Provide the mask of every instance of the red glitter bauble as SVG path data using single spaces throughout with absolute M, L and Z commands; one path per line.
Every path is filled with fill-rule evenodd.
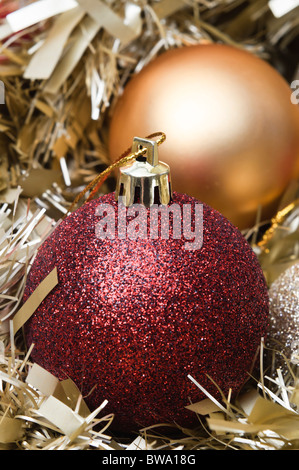
M 256 257 L 248 243 L 237 229 L 217 211 L 203 204 L 203 242 L 200 248 L 191 250 L 186 249 L 184 233 L 176 239 L 173 230 L 177 213 L 173 217 L 168 239 L 146 236 L 135 240 L 116 234 L 114 239 L 99 237 L 96 228 L 100 218 L 97 209 L 102 203 L 113 209 L 118 222 L 118 204 L 111 193 L 85 204 L 61 222 L 39 250 L 29 274 L 24 297 L 24 301 L 56 265 L 58 273 L 58 283 L 25 325 L 25 333 L 28 346 L 34 343 L 32 359 L 60 379 L 71 378 L 81 390 L 90 409 L 94 409 L 107 399 L 108 403 L 102 413 L 115 413 L 114 428 L 120 431 L 128 431 L 162 422 L 175 422 L 184 426 L 192 426 L 198 422 L 195 414 L 184 407 L 206 397 L 190 379 L 190 375 L 215 397 L 219 397 L 219 392 L 213 382 L 226 394 L 230 388 L 236 394 L 248 378 L 261 338 L 265 335 L 268 323 L 268 292 L 262 272 Z M 191 207 L 191 219 L 195 220 L 195 206 L 202 203 L 191 197 L 174 192 L 171 204 L 175 204 L 183 210 L 184 205 Z M 127 227 L 135 219 L 126 217 Z

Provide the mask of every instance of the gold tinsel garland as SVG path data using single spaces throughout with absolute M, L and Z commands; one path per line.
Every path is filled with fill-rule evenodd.
M 207 399 L 189 406 L 199 416 L 198 430 L 177 429 L 176 437 L 161 434 L 160 426 L 142 430 L 137 437 L 116 439 L 109 433 L 110 415 L 98 421 L 95 413 L 89 412 L 79 391 L 71 381 L 58 382 L 54 376 L 30 363 L 30 351 L 25 351 L 21 328 L 16 332 L 12 325 L 20 309 L 27 274 L 37 249 L 62 216 L 66 214 L 76 196 L 109 164 L 107 152 L 107 124 L 116 99 L 129 78 L 165 49 L 202 42 L 222 41 L 246 49 L 274 63 L 291 82 L 296 70 L 292 63 L 292 44 L 298 34 L 299 22 L 294 10 L 278 18 L 273 15 L 267 0 L 215 0 L 109 1 L 91 0 L 60 1 L 58 11 L 39 8 L 40 1 L 28 2 L 20 7 L 18 0 L 2 2 L 0 10 L 3 17 L 0 27 L 0 77 L 4 85 L 6 103 L 0 107 L 0 224 L 0 384 L 0 449 L 92 449 L 105 450 L 146 449 L 195 450 L 210 449 L 263 450 L 298 449 L 299 435 L 299 387 L 297 366 L 285 359 L 284 375 L 278 370 L 274 378 L 267 375 L 263 361 L 266 347 L 261 343 L 260 376 L 251 379 L 235 403 L 225 396 L 220 404 L 207 394 Z M 299 190 L 293 186 L 286 195 L 272 221 L 257 221 L 256 226 L 244 233 L 259 258 L 269 285 L 287 267 L 298 261 Z M 275 357 L 282 355 L 279 351 L 272 351 L 275 371 Z M 11 10 L 15 10 L 15 15 L 4 17 Z M 109 182 L 101 190 L 108 190 Z
M 28 177 L 26 188 L 31 185 L 35 177 L 31 170 L 49 169 L 61 171 L 61 166 L 66 158 L 71 186 L 63 187 L 67 201 L 72 197 L 66 189 L 73 193 L 79 185 L 84 185 L 98 173 L 98 166 L 108 164 L 107 145 L 107 120 L 117 98 L 129 78 L 157 55 L 167 49 L 202 42 L 220 41 L 247 49 L 273 63 L 290 79 L 294 70 L 288 65 L 294 61 L 288 48 L 298 33 L 299 23 L 294 10 L 280 18 L 275 18 L 270 9 L 267 0 L 246 1 L 242 0 L 209 1 L 183 0 L 141 1 L 60 0 L 58 13 L 50 7 L 51 2 L 45 2 L 39 7 L 40 1 L 31 2 L 4 18 L 0 27 L 0 76 L 5 88 L 5 105 L 0 108 L 1 152 L 1 173 L 0 190 L 9 187 L 15 187 Z M 5 1 L 6 10 L 17 8 L 20 2 Z M 41 191 L 49 188 L 49 181 Z

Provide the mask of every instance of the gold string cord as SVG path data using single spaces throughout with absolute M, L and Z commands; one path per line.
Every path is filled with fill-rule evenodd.
M 76 197 L 64 217 L 66 217 L 76 206 L 86 193 L 87 191 L 91 190 L 90 194 L 84 203 L 90 201 L 99 190 L 101 186 L 113 170 L 139 157 L 144 155 L 148 150 L 144 147 L 133 153 L 132 154 L 130 146 L 125 152 L 123 152 L 119 158 L 102 172 L 93 179 Z M 152 139 L 156 137 L 160 137 L 157 140 L 157 145 L 162 144 L 166 139 L 166 135 L 162 132 L 157 132 L 147 136 L 146 139 Z
M 299 202 L 299 198 L 293 202 L 289 204 L 284 208 L 277 213 L 271 220 L 271 225 L 269 228 L 265 233 L 262 239 L 258 244 L 259 247 L 264 248 L 267 244 L 273 237 L 278 226 L 282 224 L 285 219 L 294 209 Z

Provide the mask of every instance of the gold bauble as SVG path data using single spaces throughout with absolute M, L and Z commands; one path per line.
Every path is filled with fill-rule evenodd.
M 170 166 L 174 190 L 197 198 L 218 210 L 242 230 L 255 224 L 257 211 L 261 206 L 263 219 L 271 217 L 281 196 L 291 180 L 299 176 L 299 110 L 297 105 L 292 104 L 290 87 L 277 71 L 263 60 L 244 50 L 221 44 L 205 44 L 169 50 L 156 58 L 130 79 L 118 101 L 111 117 L 109 132 L 109 151 L 112 162 L 130 145 L 135 136 L 145 136 L 158 130 L 165 132 L 167 139 L 159 152 L 161 160 Z

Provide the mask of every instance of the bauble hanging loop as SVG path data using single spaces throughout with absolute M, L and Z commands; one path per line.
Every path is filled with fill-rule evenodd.
M 157 204 L 168 205 L 171 199 L 171 184 L 170 169 L 168 165 L 159 161 L 158 154 L 158 146 L 157 141 L 135 137 L 133 141 L 132 150 L 132 154 L 136 154 L 142 147 L 146 149 L 145 157 L 141 157 L 120 168 L 118 182 L 115 194 L 116 201 L 121 197 L 124 205 L 128 207 L 135 203 L 139 203 L 147 207 Z
M 98 193 L 99 189 L 104 182 L 114 169 L 118 168 L 130 161 L 136 159 L 146 153 L 146 146 L 139 149 L 132 153 L 130 146 L 127 150 L 122 153 L 118 159 L 97 176 L 78 194 L 65 215 L 64 218 L 75 209 L 78 203 L 84 196 L 88 191 L 91 191 L 85 202 L 88 202 L 93 199 L 96 194 Z M 165 133 L 161 132 L 155 132 L 146 137 L 150 139 L 157 137 L 159 137 L 156 142 L 157 146 L 161 144 L 167 139 Z

